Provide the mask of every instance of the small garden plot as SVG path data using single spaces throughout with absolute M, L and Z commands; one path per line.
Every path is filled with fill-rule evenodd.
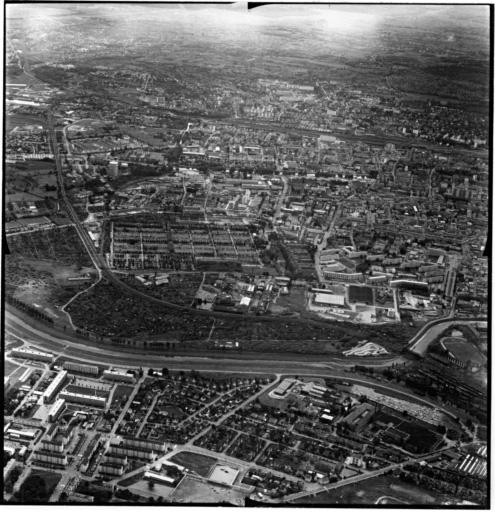
M 208 477 L 212 468 L 217 464 L 218 459 L 188 451 L 184 451 L 176 454 L 169 460 L 192 471 L 203 477 Z
M 231 429 L 220 426 L 219 428 L 212 424 L 212 428 L 209 431 L 194 442 L 194 445 L 198 446 L 220 453 L 224 451 L 236 436 L 237 432 Z
M 267 442 L 255 436 L 249 436 L 241 434 L 232 444 L 227 451 L 226 454 L 233 457 L 250 462 L 253 461 L 264 448 Z
M 116 389 L 114 391 L 112 399 L 112 408 L 115 404 L 119 403 L 123 406 L 127 401 L 134 390 L 134 388 L 130 386 L 121 385 L 117 385 Z
M 170 416 L 171 418 L 175 418 L 182 419 L 187 417 L 188 415 L 181 409 L 175 406 L 171 405 L 160 406 L 159 409 L 160 413 L 164 415 Z

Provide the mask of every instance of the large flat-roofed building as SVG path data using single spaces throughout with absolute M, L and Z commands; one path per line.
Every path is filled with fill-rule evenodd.
M 232 486 L 236 478 L 239 473 L 239 469 L 233 468 L 228 466 L 217 464 L 211 474 L 209 480 L 223 485 Z
M 294 384 L 294 381 L 290 379 L 284 379 L 270 394 L 277 398 L 283 398 L 287 394 Z
M 152 449 L 134 447 L 130 446 L 111 444 L 110 449 L 113 453 L 121 455 L 148 460 L 153 460 L 155 457 L 155 453 Z
M 100 473 L 115 475 L 119 476 L 123 475 L 125 466 L 122 465 L 117 463 L 109 462 L 104 462 L 100 464 Z
M 374 415 L 376 410 L 374 406 L 366 403 L 361 404 L 352 412 L 343 419 L 344 423 L 346 423 L 351 430 L 355 432 L 359 432 L 361 430 L 370 422 Z
M 428 283 L 420 281 L 416 281 L 404 279 L 399 279 L 397 280 L 391 280 L 389 284 L 391 287 L 398 288 L 415 289 L 419 290 L 428 291 L 429 290 Z
M 122 455 L 111 452 L 107 452 L 103 457 L 103 462 L 109 462 L 114 463 L 125 466 L 127 464 L 128 460 L 126 455 Z
M 144 475 L 144 479 L 153 480 L 163 483 L 167 485 L 173 486 L 176 480 L 170 477 L 153 472 L 149 471 L 146 471 Z
M 69 402 L 79 403 L 97 407 L 105 407 L 107 402 L 107 398 L 93 395 L 82 394 L 78 393 L 74 393 L 66 391 L 60 393 L 59 397 L 64 399 Z
M 163 441 L 156 441 L 145 439 L 132 437 L 124 436 L 123 441 L 126 446 L 130 446 L 134 447 L 151 449 L 157 451 L 165 451 L 166 443 Z
M 51 402 L 65 382 L 67 375 L 67 371 L 62 370 L 54 379 L 43 393 L 43 400 L 45 404 Z
M 301 394 L 308 395 L 308 394 L 316 398 L 322 398 L 324 394 L 327 390 L 327 388 L 319 385 L 314 382 L 309 382 L 304 384 L 304 385 L 301 389 Z
M 324 293 L 316 293 L 314 300 L 315 305 L 324 306 L 340 306 L 345 307 L 345 298 L 343 295 L 339 295 Z
M 357 281 L 363 279 L 362 273 L 350 272 L 347 273 L 343 272 L 324 271 L 323 274 L 326 279 L 332 279 L 340 281 Z
M 130 383 L 134 383 L 135 380 L 133 375 L 127 373 L 110 370 L 105 370 L 103 373 L 103 377 L 106 379 L 124 382 Z
M 70 370 L 82 373 L 86 373 L 94 375 L 98 375 L 99 371 L 99 370 L 98 366 L 90 365 L 83 364 L 75 362 L 65 362 L 63 366 L 65 370 Z
M 49 412 L 49 417 L 48 417 L 50 422 L 55 422 L 60 416 L 65 408 L 65 400 L 63 399 L 58 399 L 52 407 Z
M 14 439 L 26 441 L 32 441 L 36 438 L 36 434 L 37 435 L 35 431 L 19 430 L 11 428 L 8 428 L 5 433 L 7 435 L 11 438 Z
M 43 450 L 47 450 L 51 452 L 63 453 L 64 449 L 64 443 L 60 440 L 53 440 L 43 439 L 41 443 L 41 447 Z
M 54 359 L 54 355 L 49 353 L 42 352 L 26 349 L 16 348 L 11 351 L 11 355 L 14 357 L 18 357 L 22 358 L 42 361 L 51 363 Z
M 34 454 L 34 459 L 38 461 L 44 462 L 61 465 L 67 465 L 68 463 L 67 455 L 63 454 L 55 453 L 51 452 L 35 451 Z

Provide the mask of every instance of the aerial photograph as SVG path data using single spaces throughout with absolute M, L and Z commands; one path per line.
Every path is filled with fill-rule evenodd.
M 215 507 L 490 509 L 491 328 L 491 271 L 493 4 L 410 4 L 13 2 L 4 3 L 2 314 L 4 378 L 3 504 L 8 509 L 26 505 Z

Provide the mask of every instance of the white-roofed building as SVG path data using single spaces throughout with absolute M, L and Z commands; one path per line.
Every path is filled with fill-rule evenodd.
M 343 295 L 339 295 L 324 293 L 316 293 L 314 298 L 314 302 L 316 305 L 329 306 L 345 306 L 345 298 Z

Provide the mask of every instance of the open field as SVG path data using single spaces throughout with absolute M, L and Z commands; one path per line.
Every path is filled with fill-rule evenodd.
M 228 502 L 237 505 L 243 504 L 243 498 L 249 493 L 226 488 L 222 486 L 218 486 L 203 482 L 187 476 L 179 485 L 173 494 L 173 501 L 181 503 L 209 503 L 217 504 L 220 502 Z
M 149 497 L 154 497 L 156 501 L 158 497 L 167 498 L 174 492 L 175 488 L 171 486 L 158 482 L 157 481 L 152 489 L 149 488 L 148 480 L 140 479 L 127 488 L 132 492 L 137 491 L 141 495 Z
M 93 269 L 86 267 L 78 267 L 74 265 L 64 265 L 50 259 L 38 259 L 31 257 L 26 258 L 12 253 L 5 259 L 5 289 L 7 293 L 12 293 L 15 298 L 25 303 L 38 308 L 42 312 L 58 322 L 70 327 L 68 315 L 59 309 L 78 293 L 86 288 L 91 282 L 68 281 L 68 277 L 77 277 Z M 9 245 L 12 252 L 11 240 L 10 236 Z
M 5 376 L 9 376 L 11 374 L 20 367 L 16 364 L 7 360 L 4 360 L 4 374 Z
M 47 127 L 47 121 L 45 115 L 41 115 L 37 116 L 33 115 L 28 115 L 16 114 L 14 115 L 8 115 L 5 120 L 6 124 L 6 130 L 7 132 L 19 126 L 32 125 L 39 125 L 45 128 Z M 40 110 L 40 113 L 44 112 Z
M 306 296 L 305 292 L 303 288 L 292 288 L 288 295 L 283 295 L 279 296 L 276 302 L 277 309 L 280 308 L 284 308 L 287 315 L 288 314 L 293 314 L 296 316 L 305 317 L 306 311 Z M 277 310 L 277 314 L 281 311 Z
M 46 190 L 45 185 L 51 187 L 56 185 L 56 177 L 54 163 L 39 161 L 24 161 L 26 162 L 7 163 L 5 166 L 6 186 L 5 190 L 7 194 L 16 194 L 16 198 L 6 198 L 6 202 L 14 201 L 31 201 L 40 202 L 47 197 L 56 197 L 56 190 Z M 26 194 L 26 199 L 23 199 L 21 194 Z M 27 194 L 24 191 L 29 190 Z
M 313 497 L 307 497 L 295 502 L 299 505 L 347 505 L 351 503 L 354 505 L 374 505 L 378 499 L 385 496 L 416 505 L 439 505 L 443 503 L 443 496 L 426 489 L 408 484 L 402 482 L 396 478 L 386 476 L 382 476 L 317 494 Z
M 205 477 L 207 477 L 212 469 L 218 461 L 218 459 L 199 454 L 193 452 L 183 451 L 185 452 L 180 452 L 173 456 L 170 460 L 177 464 L 185 467 L 191 471 L 193 471 L 199 475 Z

